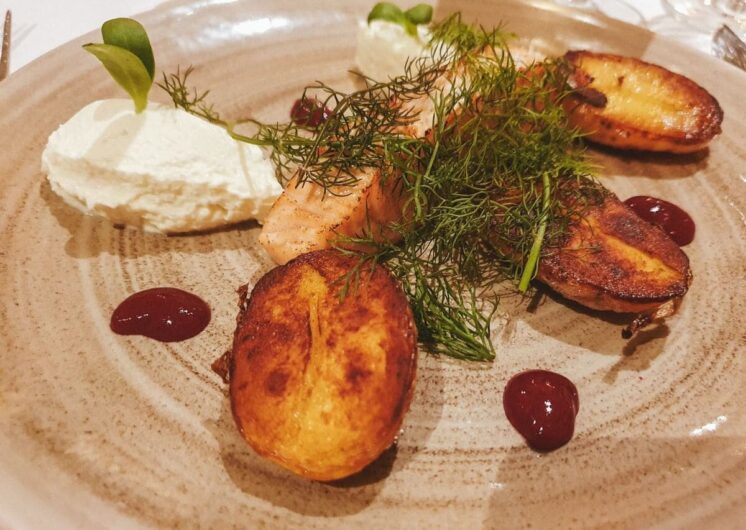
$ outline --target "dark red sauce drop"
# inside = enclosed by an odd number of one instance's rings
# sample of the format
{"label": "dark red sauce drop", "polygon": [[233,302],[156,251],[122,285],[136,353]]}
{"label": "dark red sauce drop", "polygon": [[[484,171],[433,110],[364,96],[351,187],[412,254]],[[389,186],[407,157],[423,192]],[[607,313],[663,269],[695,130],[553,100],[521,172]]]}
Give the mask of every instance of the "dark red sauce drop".
{"label": "dark red sauce drop", "polygon": [[634,196],[623,202],[641,218],[661,228],[681,247],[692,242],[695,232],[695,223],[686,212],[676,205],[664,200],[648,196]]}
{"label": "dark red sauce drop", "polygon": [[293,122],[299,125],[314,128],[318,127],[330,117],[332,111],[327,108],[316,98],[303,97],[295,101],[290,112],[290,117]]}
{"label": "dark red sauce drop", "polygon": [[579,401],[577,389],[573,383],[565,377],[553,372],[542,370],[530,370],[514,376],[508,381],[504,391],[503,403],[506,416],[515,429],[524,437],[532,448],[539,451],[550,451],[558,448],[567,443],[572,437],[574,432],[575,418],[579,409]]}
{"label": "dark red sauce drop", "polygon": [[110,326],[115,333],[125,335],[142,335],[164,342],[172,342],[181,341],[198,335],[208,324],[212,315],[209,306],[199,297],[183,290],[167,287],[143,290],[130,296],[117,307],[111,317]]}

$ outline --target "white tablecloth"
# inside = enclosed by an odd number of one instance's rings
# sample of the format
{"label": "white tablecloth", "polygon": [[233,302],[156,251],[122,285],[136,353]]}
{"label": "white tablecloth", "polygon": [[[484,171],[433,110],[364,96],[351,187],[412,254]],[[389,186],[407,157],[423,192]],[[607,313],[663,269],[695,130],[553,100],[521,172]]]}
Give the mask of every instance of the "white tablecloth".
{"label": "white tablecloth", "polygon": [[149,10],[164,2],[164,0],[0,0],[0,16],[4,16],[5,10],[10,8],[13,17],[10,68],[12,73],[34,59],[74,38],[97,28],[107,19],[132,15]]}
{"label": "white tablecloth", "polygon": [[[50,50],[74,38],[97,28],[107,19],[122,16],[132,16],[162,4],[166,0],[0,0],[0,16],[9,8],[13,13],[13,26],[10,71],[14,71]],[[660,0],[628,0],[628,4],[636,8],[648,22],[665,14]],[[605,5],[603,0],[597,0],[602,10],[611,16],[615,16],[614,2],[609,2]],[[564,0],[565,5],[573,1]]]}

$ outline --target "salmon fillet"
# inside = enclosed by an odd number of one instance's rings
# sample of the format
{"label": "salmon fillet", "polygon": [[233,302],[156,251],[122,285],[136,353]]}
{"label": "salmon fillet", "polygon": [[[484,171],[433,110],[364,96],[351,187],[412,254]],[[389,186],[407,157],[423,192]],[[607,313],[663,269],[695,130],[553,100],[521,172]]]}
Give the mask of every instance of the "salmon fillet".
{"label": "salmon fillet", "polygon": [[[394,175],[384,176],[380,168],[361,168],[354,175],[358,180],[354,185],[335,188],[330,192],[318,184],[311,182],[298,183],[298,176],[293,177],[272,207],[263,226],[259,241],[275,262],[281,265],[303,253],[329,248],[342,236],[364,236],[368,230],[375,240],[396,241],[401,237],[389,226],[402,220],[408,198],[402,191],[399,179]],[[401,114],[415,117],[396,128],[394,132],[404,137],[415,138],[426,138],[430,136],[436,111],[433,99],[428,94],[400,102]],[[456,73],[440,76],[433,84],[435,90],[448,91]]]}
{"label": "salmon fillet", "polygon": [[[335,189],[331,195],[318,184],[308,182],[298,185],[297,176],[290,180],[286,188],[270,210],[259,238],[260,242],[275,262],[281,265],[303,253],[328,248],[341,236],[362,236],[369,228],[376,240],[396,240],[400,237],[386,225],[401,221],[407,198],[403,196],[395,182],[381,184],[381,170],[372,168],[362,168],[355,175],[359,180],[356,184]],[[412,120],[396,128],[394,132],[408,138],[427,138],[431,136],[436,114],[435,103],[432,95],[427,94],[400,102],[401,114],[413,116]],[[463,69],[457,67],[452,71],[443,73],[433,83],[433,93],[438,92],[445,94],[452,90],[454,83],[463,78]],[[511,50],[515,61],[525,66],[541,57],[525,48],[517,47]]]}
{"label": "salmon fillet", "polygon": [[259,240],[275,262],[281,265],[304,253],[329,248],[342,236],[363,236],[368,229],[376,240],[397,240],[398,234],[390,228],[391,224],[401,221],[406,198],[402,195],[400,181],[392,176],[383,181],[380,169],[366,168],[357,172],[358,182],[352,186],[347,186],[332,190],[338,195],[332,195],[321,186],[312,182],[298,184],[297,176],[293,178],[271,209],[262,230]]}

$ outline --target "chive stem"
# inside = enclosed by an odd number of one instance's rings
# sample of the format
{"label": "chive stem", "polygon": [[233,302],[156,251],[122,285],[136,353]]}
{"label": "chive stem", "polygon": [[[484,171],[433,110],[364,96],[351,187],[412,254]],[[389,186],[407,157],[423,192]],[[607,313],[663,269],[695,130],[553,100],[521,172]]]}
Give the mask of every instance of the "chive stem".
{"label": "chive stem", "polygon": [[424,174],[418,174],[415,183],[414,193],[415,211],[416,220],[421,220],[422,218],[421,184],[423,180],[428,178],[431,173],[435,159],[436,159],[440,144],[440,142],[436,142],[428,163],[428,165]]}
{"label": "chive stem", "polygon": [[542,245],[548,223],[549,209],[551,198],[550,182],[548,173],[544,172],[542,176],[543,193],[542,196],[542,213],[540,222],[533,242],[532,247],[520,279],[519,291],[524,294],[528,289],[531,280],[535,277],[541,252]]}

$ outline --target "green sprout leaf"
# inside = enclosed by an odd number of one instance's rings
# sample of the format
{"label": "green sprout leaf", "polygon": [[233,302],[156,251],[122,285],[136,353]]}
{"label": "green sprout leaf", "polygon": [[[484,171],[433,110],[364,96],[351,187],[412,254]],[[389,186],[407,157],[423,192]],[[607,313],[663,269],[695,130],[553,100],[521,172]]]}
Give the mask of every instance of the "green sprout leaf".
{"label": "green sprout leaf", "polygon": [[385,20],[397,23],[404,17],[402,10],[397,6],[388,2],[381,2],[374,5],[367,18],[368,23],[374,20]]}
{"label": "green sprout leaf", "polygon": [[90,43],[83,46],[84,49],[99,59],[115,81],[126,90],[133,100],[136,112],[140,113],[146,108],[148,94],[153,83],[155,71],[155,62],[150,42],[144,27],[137,21],[126,18],[116,18],[105,22],[102,27],[103,44]]}
{"label": "green sprout leaf", "polygon": [[139,58],[145,67],[151,79],[154,79],[155,67],[154,56],[148,36],[143,26],[138,22],[132,19],[126,18],[115,18],[104,23],[102,27],[102,35],[104,43],[120,47],[131,52]]}
{"label": "green sprout leaf", "polygon": [[87,44],[82,47],[98,58],[117,83],[128,92],[134,102],[137,114],[147,107],[147,97],[152,84],[152,78],[140,59],[133,53],[123,48],[108,44]]}
{"label": "green sprout leaf", "polygon": [[425,4],[419,4],[405,11],[405,15],[409,21],[416,25],[429,23],[432,20],[433,10],[432,6]]}
{"label": "green sprout leaf", "polygon": [[[368,23],[374,20],[386,20],[400,25],[404,27],[408,34],[417,37],[417,30],[416,25],[420,22],[416,22],[408,14],[411,10],[406,13],[402,11],[399,7],[394,4],[387,2],[378,2],[372,9],[369,14],[367,19]],[[419,20],[422,16],[422,7],[429,8],[425,4],[421,4],[412,9],[418,10],[414,18]],[[430,14],[432,14],[432,8],[430,8]]]}

